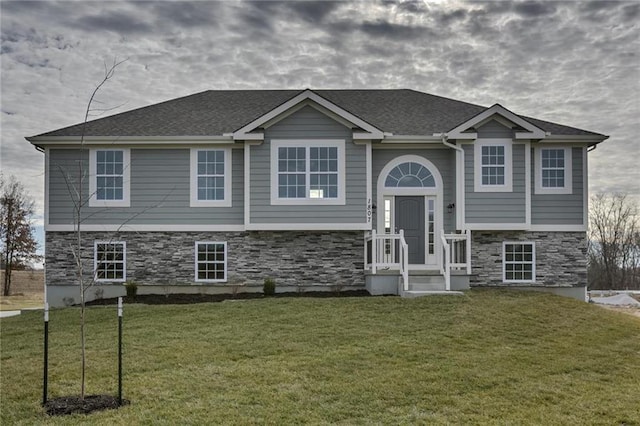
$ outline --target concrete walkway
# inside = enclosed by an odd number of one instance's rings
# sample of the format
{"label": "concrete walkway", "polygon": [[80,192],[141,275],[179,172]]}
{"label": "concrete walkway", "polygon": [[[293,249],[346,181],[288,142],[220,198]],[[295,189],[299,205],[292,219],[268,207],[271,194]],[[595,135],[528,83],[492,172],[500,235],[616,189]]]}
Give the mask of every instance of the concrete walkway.
{"label": "concrete walkway", "polygon": [[12,311],[0,311],[0,318],[3,318],[15,316],[22,314],[20,310],[14,310]]}

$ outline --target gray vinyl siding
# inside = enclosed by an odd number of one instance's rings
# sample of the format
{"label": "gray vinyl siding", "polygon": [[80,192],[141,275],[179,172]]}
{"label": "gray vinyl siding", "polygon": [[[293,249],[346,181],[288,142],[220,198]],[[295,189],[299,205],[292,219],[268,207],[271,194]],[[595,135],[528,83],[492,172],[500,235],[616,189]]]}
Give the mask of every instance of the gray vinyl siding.
{"label": "gray vinyl siding", "polygon": [[[265,130],[265,143],[250,147],[251,189],[250,222],[254,224],[323,223],[366,223],[366,145],[354,145],[352,138],[352,130],[337,122],[311,107],[306,106]],[[336,139],[345,141],[346,181],[345,205],[271,205],[271,163],[270,152],[272,139],[282,139],[299,140],[303,146],[305,139]]]}
{"label": "gray vinyl siding", "polygon": [[525,144],[513,144],[512,151],[513,192],[474,192],[474,147],[471,143],[463,146],[465,153],[465,217],[467,223],[517,223],[521,224],[526,222],[525,159]]}
{"label": "gray vinyl siding", "polygon": [[[583,157],[583,148],[572,148],[572,194],[536,194],[532,190],[531,217],[532,224],[579,225],[583,224],[584,210],[584,187],[583,174],[584,170]],[[535,189],[535,165],[534,152],[532,148],[531,163],[532,176],[531,187]]]}
{"label": "gray vinyl siding", "polygon": [[[377,184],[380,173],[387,163],[400,156],[407,155],[416,155],[421,156],[433,163],[442,177],[443,181],[443,225],[446,232],[450,232],[455,231],[456,226],[455,219],[455,210],[451,213],[447,213],[447,205],[455,202],[456,198],[455,151],[451,149],[373,149],[372,156],[372,194],[374,203],[378,204],[378,191]],[[377,226],[377,210],[373,215],[374,230]],[[377,205],[377,209],[384,209],[383,205]]]}
{"label": "gray vinyl siding", "polygon": [[515,136],[513,130],[506,127],[494,120],[492,120],[483,125],[477,129],[478,138],[504,138],[511,139]]}
{"label": "gray vinyl siding", "polygon": [[[131,149],[130,190],[130,207],[123,208],[115,207],[83,207],[83,224],[123,224],[134,225],[138,224],[151,225],[157,224],[204,225],[242,225],[244,221],[244,184],[243,149],[232,149],[232,207],[190,207],[190,149]],[[73,206],[62,171],[67,171],[77,182],[79,150],[71,149],[51,149],[49,167],[49,223],[54,224],[74,224]],[[85,173],[89,173],[88,159],[89,155],[86,150],[82,156]],[[89,182],[88,178],[83,181],[83,194],[89,195]]]}

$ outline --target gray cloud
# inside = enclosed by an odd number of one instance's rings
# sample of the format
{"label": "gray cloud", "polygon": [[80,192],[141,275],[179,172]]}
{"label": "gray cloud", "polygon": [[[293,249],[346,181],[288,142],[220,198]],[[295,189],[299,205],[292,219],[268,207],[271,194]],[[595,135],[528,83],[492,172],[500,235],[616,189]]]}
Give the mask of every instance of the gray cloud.
{"label": "gray cloud", "polygon": [[635,164],[640,153],[635,134],[640,108],[640,50],[639,5],[635,2],[499,2],[439,3],[382,1],[376,2],[25,2],[0,1],[2,136],[0,155],[3,173],[19,175],[43,210],[42,157],[22,137],[80,122],[91,90],[102,76],[104,59],[129,58],[99,95],[106,106],[127,105],[118,112],[209,89],[316,88],[410,88],[483,105],[499,103],[518,113],[612,135],[590,155],[590,185],[592,191],[615,190],[639,194],[640,172]]}
{"label": "gray cloud", "polygon": [[69,26],[74,27],[88,31],[112,31],[122,35],[145,33],[150,32],[153,28],[150,24],[139,19],[140,15],[132,15],[124,12],[116,11],[102,13],[83,16],[77,19],[71,19],[67,22]]}

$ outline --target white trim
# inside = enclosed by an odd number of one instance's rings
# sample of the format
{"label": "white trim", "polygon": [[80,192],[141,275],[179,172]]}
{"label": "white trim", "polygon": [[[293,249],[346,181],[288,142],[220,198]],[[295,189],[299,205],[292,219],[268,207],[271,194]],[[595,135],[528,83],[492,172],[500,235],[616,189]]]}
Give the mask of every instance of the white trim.
{"label": "white trim", "polygon": [[[344,139],[272,139],[270,145],[270,181],[271,194],[270,205],[309,205],[313,206],[322,205],[346,205],[346,152]],[[308,189],[310,184],[310,161],[309,148],[314,147],[333,147],[337,148],[338,154],[338,192],[336,198],[310,198]],[[278,149],[282,147],[288,147],[305,148],[306,173],[306,198],[279,198],[278,173]]]}
{"label": "white trim", "polygon": [[525,155],[525,216],[525,221],[529,226],[531,223],[532,198],[531,183],[531,149],[530,142],[528,141],[524,143]]}
{"label": "white trim", "polygon": [[346,231],[365,230],[369,230],[372,226],[367,223],[251,223],[246,226],[244,230],[251,231],[257,231],[261,230],[270,231],[296,231],[301,230],[305,231],[342,230]]}
{"label": "white trim", "polygon": [[[182,135],[184,136],[130,136],[84,136],[84,144],[89,145],[97,144],[122,145],[126,145],[131,143],[152,144],[157,144],[174,143],[178,140],[187,142],[210,143],[214,144],[223,143],[233,143],[233,138],[229,135],[218,135],[196,136]],[[78,143],[82,140],[81,136],[37,136],[24,138],[33,144],[45,144],[50,145],[74,143]]]}
{"label": "white trim", "polygon": [[[476,140],[474,144],[474,192],[513,192],[513,167],[512,140],[504,138],[484,138]],[[482,147],[486,146],[500,146],[504,147],[504,156],[505,160],[504,169],[504,184],[500,185],[482,185]]]}
{"label": "white trim", "polygon": [[[502,250],[502,279],[504,283],[534,283],[536,280],[536,246],[535,241],[512,241],[503,241]],[[532,245],[532,280],[506,280],[506,261],[505,250],[507,244],[514,245]],[[522,261],[521,263],[527,263],[528,265],[529,262]]]}
{"label": "white trim", "polygon": [[498,230],[511,230],[524,231],[529,230],[530,226],[523,222],[521,223],[465,223],[465,229],[469,230],[480,231],[487,230],[485,231]]}
{"label": "white trim", "polygon": [[[119,148],[115,149],[111,148],[92,148],[89,152],[89,207],[130,207],[130,175],[131,163],[130,148]],[[96,195],[97,193],[97,166],[96,164],[98,151],[123,151],[123,170],[122,174],[123,184],[123,196],[122,200],[98,200]]]}
{"label": "white trim", "polygon": [[[572,167],[572,148],[564,146],[552,146],[546,145],[544,146],[536,146],[534,150],[535,162],[535,194],[572,194],[573,190]],[[542,150],[564,150],[564,186],[555,188],[546,188],[542,186],[542,163],[541,159]]]}
{"label": "white trim", "polygon": [[[206,283],[227,282],[228,278],[228,273],[227,269],[228,261],[228,249],[226,241],[195,241],[194,248],[194,281],[199,282]],[[224,279],[198,279],[198,267],[199,263],[198,256],[198,244],[222,244],[224,248]],[[209,262],[201,262],[204,263],[211,263]],[[215,263],[220,263],[218,262],[212,262]]]}
{"label": "white trim", "polygon": [[49,223],[49,203],[50,181],[50,148],[45,148],[45,155],[44,168],[45,180],[44,209],[44,220],[43,220],[45,230]]}
{"label": "white trim", "polygon": [[565,225],[543,224],[537,224],[529,225],[525,223],[467,223],[464,229],[478,231],[521,231],[544,232],[586,232],[588,228],[584,225]]}
{"label": "white trim", "polygon": [[250,206],[251,198],[250,194],[251,188],[250,182],[251,176],[251,169],[250,171],[251,157],[250,149],[251,143],[245,144],[244,157],[243,171],[244,175],[244,224],[245,226],[249,225],[250,221]]}
{"label": "white trim", "polygon": [[[428,213],[427,196],[435,196],[435,219],[434,223],[435,239],[435,252],[436,264],[440,264],[441,260],[441,240],[439,236],[444,224],[443,211],[444,213],[443,205],[444,201],[443,192],[443,181],[439,170],[436,165],[426,158],[418,155],[409,154],[396,157],[389,161],[382,169],[377,179],[377,232],[381,234],[385,234],[384,219],[384,198],[392,198],[392,213],[395,207],[395,196],[425,196],[425,220]],[[402,188],[388,188],[384,186],[388,173],[397,166],[407,162],[414,162],[420,164],[429,170],[434,178],[435,182],[435,187],[431,188],[418,187]],[[425,265],[428,254],[428,230],[425,230]],[[390,226],[395,227],[394,217]],[[411,266],[414,270],[416,265]]]}
{"label": "white trim", "polygon": [[527,132],[516,132],[515,139],[543,139],[546,133],[541,129],[512,112],[508,110],[499,104],[494,105],[447,132],[449,139],[477,139],[477,133],[463,133],[468,129],[481,123],[495,114],[502,116],[513,123],[527,130]]}
{"label": "white trim", "polygon": [[543,231],[554,232],[587,232],[587,226],[582,224],[566,225],[541,224],[536,225],[531,225],[529,229],[530,231],[545,232]]}
{"label": "white trim", "polygon": [[588,229],[589,221],[589,216],[588,218],[589,210],[589,197],[588,174],[588,151],[586,147],[582,147],[583,169],[583,225],[585,228],[585,230]]}
{"label": "white trim", "polygon": [[[170,232],[241,232],[245,230],[245,225],[209,225],[187,224],[94,224],[82,224],[81,226],[83,231],[92,232],[161,232],[163,231]],[[50,224],[45,226],[45,231],[50,232],[69,232],[78,230],[76,224]]]}
{"label": "white trim", "polygon": [[[205,149],[201,148],[190,148],[190,207],[232,207],[232,156],[231,149],[227,148],[217,148],[213,149],[209,148]],[[198,151],[224,151],[224,200],[198,200]]]}
{"label": "white trim", "polygon": [[308,89],[306,90],[265,114],[244,126],[233,133],[233,138],[243,140],[248,139],[249,133],[262,125],[272,120],[298,104],[308,99],[313,101],[330,111],[358,127],[364,129],[368,134],[365,138],[372,139],[382,139],[384,135],[382,131],[373,126],[336,105],[330,102]]}
{"label": "white trim", "polygon": [[365,148],[366,150],[366,154],[365,158],[366,162],[366,203],[365,218],[367,223],[372,227],[373,211],[372,186],[372,142],[368,141]]}
{"label": "white trim", "polygon": [[[126,241],[114,241],[94,240],[94,262],[93,275],[96,283],[115,282],[126,282],[127,269],[126,254]],[[98,263],[97,254],[97,248],[98,244],[121,244],[123,247],[123,279],[97,279],[97,267]]]}

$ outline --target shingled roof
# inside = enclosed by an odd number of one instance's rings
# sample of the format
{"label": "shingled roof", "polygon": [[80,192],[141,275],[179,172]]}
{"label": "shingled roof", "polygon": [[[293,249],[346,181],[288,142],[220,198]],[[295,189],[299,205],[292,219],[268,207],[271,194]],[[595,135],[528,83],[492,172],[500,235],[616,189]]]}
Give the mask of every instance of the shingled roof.
{"label": "shingled roof", "polygon": [[[210,90],[86,122],[85,136],[216,136],[233,132],[265,114],[299,94],[302,90]],[[430,135],[447,131],[484,111],[486,107],[406,89],[393,90],[314,90],[315,93],[382,131],[400,135]],[[595,136],[605,136],[593,132],[522,116],[526,120],[545,131],[554,135]],[[83,123],[37,135],[32,138],[70,136],[81,136]]]}

